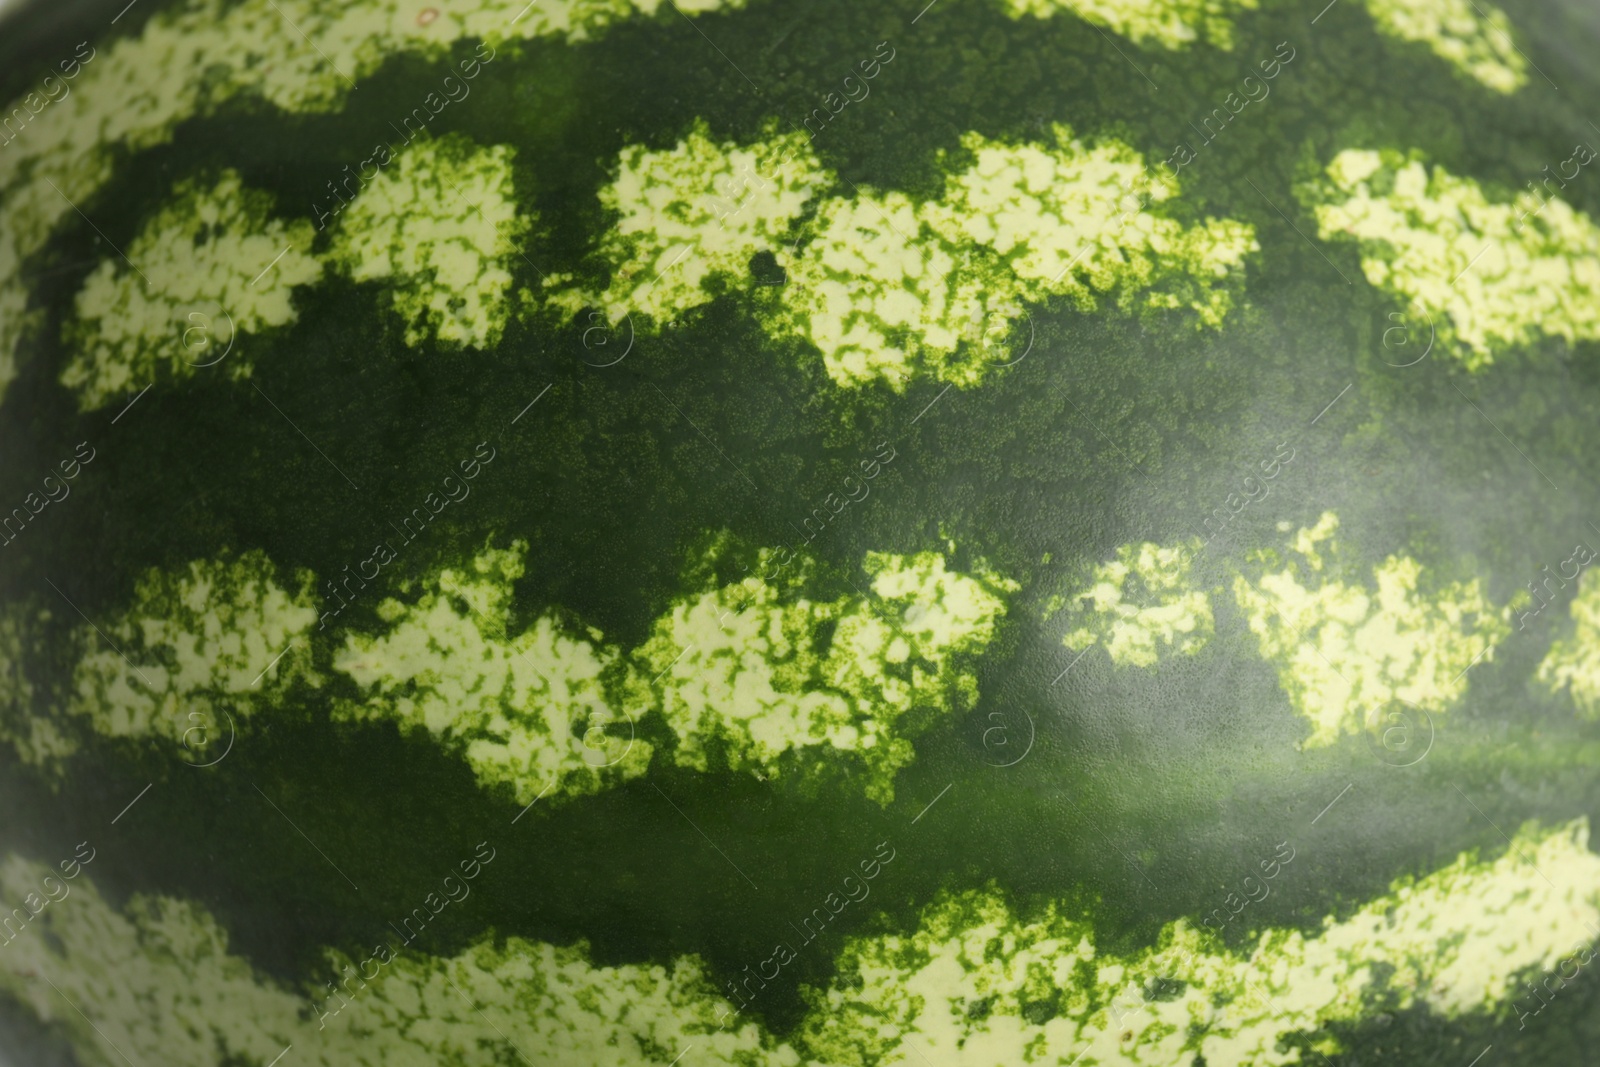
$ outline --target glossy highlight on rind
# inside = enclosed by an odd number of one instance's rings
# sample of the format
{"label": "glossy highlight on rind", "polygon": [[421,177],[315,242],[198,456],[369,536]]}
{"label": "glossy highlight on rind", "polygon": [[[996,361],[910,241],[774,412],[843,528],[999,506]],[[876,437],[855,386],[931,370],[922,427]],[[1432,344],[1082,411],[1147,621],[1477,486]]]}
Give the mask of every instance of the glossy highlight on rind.
{"label": "glossy highlight on rind", "polygon": [[1443,712],[1466,691],[1466,668],[1493,655],[1493,647],[1510,633],[1508,609],[1497,609],[1484,597],[1479,580],[1444,583],[1429,579],[1416,559],[1393,554],[1372,570],[1372,583],[1340,561],[1337,514],[1325,512],[1314,526],[1297,531],[1284,552],[1269,549],[1259,553],[1255,577],[1235,576],[1232,590],[1264,657],[1277,663],[1280,681],[1296,710],[1312,725],[1308,746],[1324,746],[1363,729],[1368,721],[1397,702],[1432,713]]}
{"label": "glossy highlight on rind", "polygon": [[[1439,583],[1413,558],[1394,553],[1373,568],[1371,582],[1341,560],[1338,514],[1328,511],[1312,526],[1295,531],[1283,548],[1256,549],[1244,565],[1226,564],[1229,580],[1212,589],[1197,584],[1191,573],[1203,547],[1198,540],[1165,547],[1149,542],[1119,546],[1115,558],[1092,567],[1087,585],[1046,600],[1045,618],[1061,617],[1073,626],[1062,643],[1078,651],[1102,645],[1115,666],[1153,668],[1169,657],[1197,655],[1215,637],[1214,605],[1226,597],[1242,616],[1262,658],[1274,665],[1292,707],[1310,724],[1309,748],[1328,746],[1365,730],[1398,705],[1433,713],[1444,713],[1467,692],[1466,669],[1493,658],[1494,647],[1510,635],[1511,607],[1494,608],[1477,581]],[[1548,666],[1543,676],[1569,681],[1575,668]],[[1558,645],[1548,662],[1568,662],[1576,658],[1570,649]]]}
{"label": "glossy highlight on rind", "polygon": [[[11,387],[0,629],[0,789],[14,806],[1,856],[0,1055],[36,1031],[90,1063],[723,1063],[740,1067],[1292,1063],[1446,1059],[1480,1034],[1506,1059],[1563,1065],[1594,1030],[1587,975],[1539,1004],[1595,937],[1595,661],[1592,581],[1555,590],[1542,614],[1517,590],[1584,530],[1594,432],[1588,176],[1580,122],[1521,71],[1536,60],[1581,101],[1548,8],[1442,2],[1289,8],[1230,0],[988,0],[886,5],[605,0],[459,7],[149,0],[121,15],[63,96],[0,149],[0,351],[28,361]],[[1304,858],[1215,935],[1193,925],[1241,884],[1235,861],[1288,836]],[[45,910],[35,891],[82,832],[108,857]],[[485,836],[505,855],[442,913],[440,872]],[[868,902],[841,877],[878,840],[900,848]],[[881,76],[843,112],[833,87],[876,42]],[[470,488],[463,444],[483,437],[507,456]],[[52,478],[77,441],[105,456],[69,485]],[[1202,140],[1159,163],[1188,120]],[[820,100],[832,119],[790,123]]]}
{"label": "glossy highlight on rind", "polygon": [[1119,547],[1116,558],[1094,568],[1091,585],[1066,598],[1050,601],[1049,613],[1067,607],[1070,619],[1081,620],[1078,628],[1063,636],[1063,644],[1079,650],[1099,641],[1115,664],[1153,667],[1161,655],[1197,653],[1214,633],[1214,622],[1209,594],[1193,586],[1189,571],[1198,544],[1163,547],[1149,542]]}

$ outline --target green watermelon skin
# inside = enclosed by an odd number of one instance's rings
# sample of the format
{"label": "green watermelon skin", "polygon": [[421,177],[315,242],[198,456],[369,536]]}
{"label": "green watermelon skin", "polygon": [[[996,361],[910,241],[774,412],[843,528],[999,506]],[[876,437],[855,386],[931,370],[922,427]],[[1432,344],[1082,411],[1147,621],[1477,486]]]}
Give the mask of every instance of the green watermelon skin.
{"label": "green watermelon skin", "polygon": [[[1593,1036],[1595,700],[1587,546],[1594,545],[1595,217],[1584,12],[1519,2],[1455,38],[1377,4],[1164,6],[1147,15],[970,0],[917,4],[578,5],[534,10],[161,5],[123,12],[13,12],[0,90],[29,116],[0,147],[0,521],[1,761],[0,1055],[17,1063],[455,1062],[1002,1063],[1293,1063],[1589,1063]],[[1081,193],[1108,244],[1082,267],[1053,225]],[[676,207],[638,207],[673,181]],[[680,223],[701,243],[673,263]]]}

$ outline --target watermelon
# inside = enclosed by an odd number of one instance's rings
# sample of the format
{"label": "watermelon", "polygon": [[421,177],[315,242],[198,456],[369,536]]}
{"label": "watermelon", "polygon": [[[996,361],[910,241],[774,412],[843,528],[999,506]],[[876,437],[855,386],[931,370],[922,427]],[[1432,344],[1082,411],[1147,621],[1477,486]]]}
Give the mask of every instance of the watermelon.
{"label": "watermelon", "polygon": [[211,1066],[576,1064],[792,1067],[1589,1063],[1599,1032],[1600,857],[1589,839],[1600,801],[1600,520],[1587,504],[1600,437],[1600,194],[1594,190],[1592,19],[1532,0],[965,0],[796,6],[774,0],[146,1],[113,11],[15,9],[0,23],[0,657],[0,1063]]}

